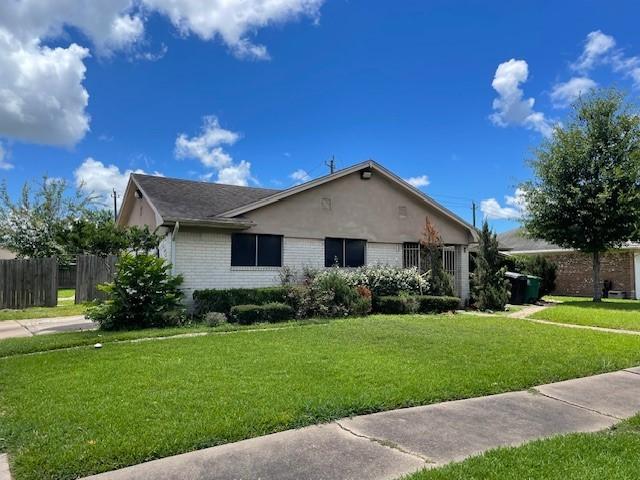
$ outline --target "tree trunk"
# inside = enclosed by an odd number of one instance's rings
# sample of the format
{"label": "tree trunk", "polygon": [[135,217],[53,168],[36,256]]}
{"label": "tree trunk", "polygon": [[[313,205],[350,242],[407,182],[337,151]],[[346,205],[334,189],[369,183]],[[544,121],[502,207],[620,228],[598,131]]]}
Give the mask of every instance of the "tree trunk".
{"label": "tree trunk", "polygon": [[593,269],[592,273],[593,281],[593,302],[600,302],[602,297],[602,288],[600,282],[600,252],[593,252]]}

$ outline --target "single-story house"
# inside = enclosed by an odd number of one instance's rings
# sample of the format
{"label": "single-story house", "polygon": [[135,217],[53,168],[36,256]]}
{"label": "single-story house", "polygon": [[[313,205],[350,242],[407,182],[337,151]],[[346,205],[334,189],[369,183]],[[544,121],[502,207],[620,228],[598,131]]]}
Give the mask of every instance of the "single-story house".
{"label": "single-story house", "polygon": [[184,275],[183,287],[188,300],[194,290],[209,288],[260,287],[279,284],[281,267],[286,266],[300,273],[305,267],[324,268],[337,264],[344,267],[383,264],[409,267],[417,264],[416,250],[427,218],[439,231],[444,243],[445,268],[454,276],[456,293],[465,301],[469,297],[468,246],[477,240],[475,229],[453,213],[376,162],[366,161],[284,190],[227,185],[138,174],[131,174],[118,218],[118,225],[148,225],[163,237],[159,250],[160,255],[173,265],[174,272]]}
{"label": "single-story house", "polygon": [[[524,234],[522,228],[517,228],[498,235],[500,249],[507,255],[542,255],[557,265],[556,289],[553,294],[591,297],[593,293],[592,268],[592,259],[591,255],[570,249],[565,249],[546,241],[528,238]],[[605,281],[610,290],[621,291],[626,298],[640,298],[640,243],[628,242],[620,248],[608,251],[601,257],[601,277],[604,289]]]}

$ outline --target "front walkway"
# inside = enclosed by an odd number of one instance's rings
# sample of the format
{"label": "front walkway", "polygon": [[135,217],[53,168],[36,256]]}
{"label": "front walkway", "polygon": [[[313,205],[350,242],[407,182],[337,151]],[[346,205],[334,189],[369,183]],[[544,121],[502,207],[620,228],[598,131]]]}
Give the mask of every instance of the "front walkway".
{"label": "front walkway", "polygon": [[88,478],[95,480],[181,479],[188,480],[222,480],[233,479],[290,480],[361,479],[390,480],[423,468],[431,468],[479,454],[492,448],[517,445],[540,438],[575,432],[592,432],[608,428],[621,420],[640,412],[640,367],[616,372],[540,386],[530,390],[404,409],[344,419],[327,424],[283,432],[157,460]]}
{"label": "front walkway", "polygon": [[547,309],[553,305],[531,305],[508,315],[509,318],[513,318],[520,319],[536,323],[547,325],[557,326],[566,328],[590,330],[609,333],[613,333],[631,335],[640,335],[640,331],[634,330],[617,329],[613,328],[601,327],[586,325],[582,325],[567,323],[556,322],[540,319],[530,318],[530,316],[538,312]]}
{"label": "front walkway", "polygon": [[97,328],[97,324],[81,316],[72,316],[49,318],[14,320],[8,320],[0,321],[0,339],[23,337],[53,333],[88,330],[92,330]]}

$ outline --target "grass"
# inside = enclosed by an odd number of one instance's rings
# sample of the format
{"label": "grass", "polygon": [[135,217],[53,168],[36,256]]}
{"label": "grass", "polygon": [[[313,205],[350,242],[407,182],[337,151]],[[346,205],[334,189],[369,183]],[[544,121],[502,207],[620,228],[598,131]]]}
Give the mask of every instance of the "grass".
{"label": "grass", "polygon": [[378,316],[334,321],[322,326],[265,331],[246,331],[231,335],[215,335],[150,342],[106,344],[101,350],[83,348],[0,359],[0,451],[8,451],[15,479],[69,479],[179,453],[346,416],[528,388],[534,385],[624,368],[640,363],[640,338],[595,332],[557,329],[526,322],[514,322],[503,317],[443,316]]}
{"label": "grass", "polygon": [[82,315],[86,309],[86,305],[82,304],[75,305],[74,300],[75,289],[58,289],[58,305],[55,307],[35,307],[17,310],[9,309],[4,309],[0,310],[0,321],[7,320],[17,320],[41,318],[47,318],[67,316]]}
{"label": "grass", "polygon": [[582,434],[575,434],[532,442],[521,447],[497,449],[459,463],[449,465],[442,468],[406,476],[405,480],[514,480],[538,478],[548,480],[599,480],[603,479],[636,480],[640,471],[640,416],[631,419],[603,432]]}
{"label": "grass", "polygon": [[187,326],[162,328],[154,328],[126,331],[106,331],[96,330],[76,332],[70,332],[42,335],[31,337],[19,337],[0,340],[0,359],[5,357],[51,351],[79,347],[92,347],[97,343],[106,344],[149,338],[162,338],[188,334],[234,332],[232,331],[281,328],[326,323],[328,320],[314,319],[271,324],[265,323],[250,325],[242,325],[226,323],[217,327],[209,327],[203,324],[195,324]]}
{"label": "grass", "polygon": [[592,302],[591,300],[568,298],[561,303],[540,311],[530,317],[561,323],[592,326],[640,331],[640,302],[631,300],[605,299],[599,303]]}

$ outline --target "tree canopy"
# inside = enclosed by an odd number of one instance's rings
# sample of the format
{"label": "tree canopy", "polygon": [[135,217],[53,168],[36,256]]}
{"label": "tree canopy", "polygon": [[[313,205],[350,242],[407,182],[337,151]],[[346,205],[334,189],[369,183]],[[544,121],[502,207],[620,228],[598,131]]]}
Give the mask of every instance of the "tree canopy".
{"label": "tree canopy", "polygon": [[527,207],[523,223],[528,234],[566,248],[576,249],[593,255],[594,300],[599,300],[601,291],[599,272],[600,254],[608,249],[620,246],[627,241],[640,239],[640,117],[621,93],[614,90],[596,91],[577,101],[573,108],[573,114],[566,125],[555,128],[552,137],[538,148],[531,163],[534,173],[534,179],[523,184]]}

